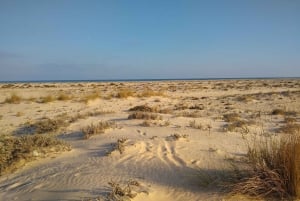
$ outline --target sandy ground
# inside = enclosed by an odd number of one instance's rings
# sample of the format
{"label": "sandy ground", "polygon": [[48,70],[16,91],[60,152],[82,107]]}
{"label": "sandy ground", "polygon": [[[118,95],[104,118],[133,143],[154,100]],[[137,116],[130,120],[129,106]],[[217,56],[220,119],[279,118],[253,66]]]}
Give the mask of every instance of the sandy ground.
{"label": "sandy ground", "polygon": [[[13,173],[0,176],[0,200],[36,200],[40,201],[57,200],[103,200],[112,189],[107,182],[114,181],[123,186],[129,181],[134,180],[140,183],[136,188],[137,196],[131,200],[138,201],[143,201],[234,200],[246,199],[246,197],[233,197],[223,191],[214,180],[214,175],[226,175],[230,169],[228,161],[239,161],[243,159],[247,151],[247,139],[252,136],[271,135],[280,135],[280,129],[284,124],[285,115],[270,115],[274,109],[280,109],[292,114],[297,124],[300,120],[300,79],[277,79],[273,80],[238,80],[192,81],[141,82],[111,83],[34,83],[0,84],[0,134],[20,135],[24,130],[24,126],[30,122],[35,122],[42,118],[55,118],[62,116],[67,119],[83,113],[86,117],[76,119],[53,134],[70,143],[72,147],[71,151],[58,154],[50,158],[39,158]],[[145,105],[162,110],[154,113],[162,118],[157,120],[128,119],[129,109],[140,105]],[[114,121],[117,126],[107,130],[102,134],[96,135],[84,140],[81,128],[100,121]],[[224,114],[236,113],[248,123],[240,127],[229,129],[228,124],[224,119]],[[42,103],[39,98],[49,95],[56,97],[62,94],[72,96],[70,100],[58,100]],[[112,151],[114,143],[120,138],[126,138],[124,152]],[[20,103],[7,103],[6,99],[13,93],[21,97]],[[94,92],[101,93],[101,98],[82,101],[85,96]],[[116,97],[121,90],[134,92],[132,96],[122,98]],[[142,92],[162,92],[153,96],[142,95]],[[194,123],[198,128],[190,126]],[[173,135],[177,133],[178,139]]]}

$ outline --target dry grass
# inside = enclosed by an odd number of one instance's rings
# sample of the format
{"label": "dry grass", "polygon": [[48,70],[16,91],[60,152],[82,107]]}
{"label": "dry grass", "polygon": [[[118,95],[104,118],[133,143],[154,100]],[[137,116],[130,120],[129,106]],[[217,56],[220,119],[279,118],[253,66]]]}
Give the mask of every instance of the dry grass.
{"label": "dry grass", "polygon": [[137,96],[141,97],[145,97],[158,96],[165,96],[163,91],[156,91],[149,89],[147,89],[143,91]]}
{"label": "dry grass", "polygon": [[107,121],[101,121],[96,124],[91,124],[81,129],[82,134],[83,132],[83,137],[84,139],[88,139],[92,136],[98,134],[104,133],[105,131],[106,130],[110,128],[115,128],[116,126],[115,122]]}
{"label": "dry grass", "polygon": [[190,121],[189,124],[190,127],[196,129],[201,129],[199,130],[203,129],[203,125],[200,123],[196,123],[195,119],[194,121]]}
{"label": "dry grass", "polygon": [[93,92],[89,94],[87,94],[83,97],[81,99],[82,102],[88,103],[90,101],[97,100],[95,99],[101,98],[101,94],[98,92]]}
{"label": "dry grass", "polygon": [[109,155],[113,153],[115,151],[117,151],[121,154],[123,154],[125,150],[125,143],[127,140],[127,138],[122,138],[118,139],[116,143],[112,144],[112,150],[108,152],[107,151],[107,155]]}
{"label": "dry grass", "polygon": [[118,98],[127,98],[131,96],[134,96],[134,92],[130,89],[127,88],[123,89],[122,89],[118,91],[115,97]]}
{"label": "dry grass", "polygon": [[110,201],[123,201],[127,200],[128,201],[136,197],[138,193],[132,190],[132,186],[140,186],[139,182],[133,180],[128,182],[127,183],[125,187],[121,187],[120,184],[117,183],[112,181],[108,183],[111,187],[112,189],[108,196],[107,195],[107,200]]}
{"label": "dry grass", "polygon": [[29,125],[30,130],[34,130],[33,134],[34,133],[41,134],[52,132],[54,132],[56,131],[60,128],[67,125],[67,123],[64,119],[60,117],[57,117],[53,119],[47,118],[45,118],[35,122],[35,123]]}
{"label": "dry grass", "polygon": [[167,137],[172,140],[176,140],[175,141],[180,139],[183,138],[188,138],[188,135],[184,134],[185,135],[181,135],[176,133],[174,134],[173,134]]}
{"label": "dry grass", "polygon": [[223,117],[224,121],[229,122],[235,122],[239,120],[240,119],[240,115],[236,113],[231,113],[227,114],[224,114]]}
{"label": "dry grass", "polygon": [[0,176],[6,173],[11,172],[24,165],[28,161],[34,160],[34,159],[39,157],[43,157],[53,152],[58,152],[68,150],[70,150],[70,146],[63,142],[55,138],[43,135],[32,135],[19,137],[5,136],[1,135],[0,138],[0,144],[2,145],[0,148]]}
{"label": "dry grass", "polygon": [[270,113],[273,115],[285,115],[286,113],[286,111],[282,109],[275,109]]}
{"label": "dry grass", "polygon": [[17,104],[19,104],[21,102],[22,98],[22,97],[14,93],[13,93],[9,96],[11,97],[6,98],[4,101],[4,103]]}
{"label": "dry grass", "polygon": [[71,99],[73,98],[71,96],[63,93],[62,93],[57,96],[57,100],[62,101],[72,100]]}
{"label": "dry grass", "polygon": [[294,123],[288,123],[286,124],[279,129],[279,131],[284,133],[291,134],[300,134],[300,124]]}
{"label": "dry grass", "polygon": [[128,117],[128,119],[137,119],[152,120],[162,120],[162,116],[161,116],[157,114],[150,113],[140,112],[135,112],[131,114]]}
{"label": "dry grass", "polygon": [[39,102],[40,103],[47,103],[55,101],[55,99],[52,95],[48,95],[44,97],[40,97]]}
{"label": "dry grass", "polygon": [[279,139],[273,138],[266,138],[254,144],[254,146],[248,148],[248,156],[251,168],[251,173],[246,177],[236,184],[234,186],[234,192],[239,193],[248,194],[252,196],[263,197],[270,197],[284,199],[291,199],[296,196],[300,195],[299,177],[300,173],[300,140],[299,135],[287,135],[289,136],[284,136]]}
{"label": "dry grass", "polygon": [[159,113],[168,114],[166,113],[170,113],[172,112],[168,109],[162,109],[156,106],[157,107],[153,107],[146,105],[139,105],[137,106],[136,106],[132,108],[129,109],[129,111],[133,111],[135,112],[139,111],[140,112],[146,112]]}

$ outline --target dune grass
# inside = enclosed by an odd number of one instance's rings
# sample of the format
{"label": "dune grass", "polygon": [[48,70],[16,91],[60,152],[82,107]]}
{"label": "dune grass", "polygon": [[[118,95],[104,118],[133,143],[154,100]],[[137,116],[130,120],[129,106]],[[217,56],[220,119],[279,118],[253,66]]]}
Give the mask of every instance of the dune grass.
{"label": "dune grass", "polygon": [[22,99],[23,98],[15,93],[12,93],[9,98],[8,96],[4,101],[4,103],[15,104],[19,104],[21,101]]}
{"label": "dune grass", "polygon": [[84,139],[88,139],[92,136],[98,134],[104,133],[105,131],[106,130],[110,128],[115,128],[116,126],[115,122],[109,121],[101,121],[96,124],[91,124],[81,129],[82,134],[83,132],[83,137]]}
{"label": "dune grass", "polygon": [[264,138],[264,139],[254,143],[254,145],[248,147],[248,156],[250,167],[250,173],[236,184],[234,186],[233,192],[238,193],[247,194],[253,196],[260,197],[279,198],[283,200],[292,199],[300,195],[300,144],[299,133],[298,135],[292,134],[294,135],[285,135],[279,138]]}
{"label": "dune grass", "polygon": [[29,135],[18,137],[9,136],[1,135],[0,138],[0,144],[2,145],[0,148],[0,175],[11,172],[23,166],[27,162],[39,157],[43,157],[48,154],[54,152],[58,152],[68,150],[70,150],[70,146],[64,142],[53,137],[45,135]]}

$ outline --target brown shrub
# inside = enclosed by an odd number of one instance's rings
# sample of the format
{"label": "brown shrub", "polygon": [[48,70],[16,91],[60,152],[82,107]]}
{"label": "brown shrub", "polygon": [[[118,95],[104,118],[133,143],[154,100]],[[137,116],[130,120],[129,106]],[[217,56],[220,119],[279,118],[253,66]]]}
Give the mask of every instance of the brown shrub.
{"label": "brown shrub", "polygon": [[53,137],[42,135],[30,135],[18,137],[6,136],[1,135],[0,138],[0,144],[3,145],[0,149],[0,175],[4,175],[2,174],[13,171],[18,168],[24,165],[28,161],[30,161],[40,156],[44,156],[52,152],[56,152],[61,151],[70,150],[70,146],[63,142]]}
{"label": "brown shrub", "polygon": [[151,113],[139,112],[135,112],[131,114],[128,117],[128,119],[138,119],[153,120],[162,120],[162,117],[160,115]]}
{"label": "brown shrub", "polygon": [[92,136],[98,134],[104,133],[106,129],[113,128],[116,126],[114,122],[108,121],[101,121],[96,124],[91,124],[81,129],[82,133],[83,133],[84,139],[88,139]]}
{"label": "brown shrub", "polygon": [[4,101],[4,103],[17,104],[21,102],[22,98],[22,97],[14,93],[9,96],[11,97],[6,98]]}
{"label": "brown shrub", "polygon": [[250,174],[236,184],[234,186],[234,192],[239,193],[248,194],[254,196],[263,197],[270,196],[274,198],[287,199],[296,196],[300,196],[300,183],[299,179],[300,171],[300,140],[299,135],[287,135],[289,136],[284,136],[279,139],[270,138],[266,138],[260,142],[256,143],[252,147],[248,146],[248,157],[250,162],[251,170]]}

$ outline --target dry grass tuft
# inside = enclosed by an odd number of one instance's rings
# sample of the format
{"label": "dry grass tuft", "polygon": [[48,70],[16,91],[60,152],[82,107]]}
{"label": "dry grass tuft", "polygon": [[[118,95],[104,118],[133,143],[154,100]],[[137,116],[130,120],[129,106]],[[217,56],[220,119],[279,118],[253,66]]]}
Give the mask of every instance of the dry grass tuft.
{"label": "dry grass tuft", "polygon": [[67,125],[67,122],[64,121],[63,118],[58,117],[54,119],[46,118],[42,119],[34,123],[29,125],[30,130],[32,130],[33,128],[34,132],[33,133],[41,134],[46,133],[57,131],[60,128]]}
{"label": "dry grass tuft", "polygon": [[113,153],[111,152],[118,151],[119,151],[120,154],[123,154],[125,150],[125,143],[127,140],[127,138],[121,138],[119,139],[118,139],[116,143],[112,144],[112,150],[108,152],[107,151],[107,155],[109,155]]}
{"label": "dry grass tuft", "polygon": [[62,93],[57,96],[57,100],[62,101],[70,100],[73,98],[71,96],[63,93]]}
{"label": "dry grass tuft", "polygon": [[19,104],[21,102],[22,98],[22,97],[14,93],[9,96],[11,97],[6,98],[4,101],[4,103],[17,104]]}
{"label": "dry grass tuft", "polygon": [[175,140],[175,141],[180,139],[183,138],[188,138],[188,135],[184,134],[185,135],[181,135],[176,133],[174,134],[173,134],[167,137],[170,139]]}
{"label": "dry grass tuft", "polygon": [[39,157],[43,157],[53,152],[58,152],[68,150],[70,150],[70,146],[63,142],[53,137],[42,135],[33,135],[17,137],[7,136],[2,135],[0,138],[0,145],[1,143],[0,152],[0,176],[6,173],[11,172],[24,165],[28,161],[34,160],[34,159]]}
{"label": "dry grass tuft", "polygon": [[279,129],[279,131],[284,133],[291,134],[300,134],[300,124],[294,123],[288,123],[286,124]]}
{"label": "dry grass tuft", "polygon": [[200,123],[196,123],[195,119],[194,121],[190,121],[189,124],[190,127],[196,129],[201,129],[199,130],[203,129],[203,125]]}
{"label": "dry grass tuft", "polygon": [[121,187],[120,184],[117,183],[112,181],[108,183],[112,188],[112,190],[107,197],[108,200],[111,201],[123,201],[127,200],[128,201],[136,197],[138,193],[132,190],[132,186],[140,186],[139,182],[138,182],[134,180],[127,182],[127,183],[125,187]]}
{"label": "dry grass tuft", "polygon": [[160,113],[161,113],[165,114],[170,113],[172,112],[168,109],[161,109],[158,107],[151,107],[147,105],[139,105],[137,106],[136,106],[132,108],[129,109],[129,111],[133,111],[137,112],[135,111],[144,112]]}
{"label": "dry grass tuft", "polygon": [[156,91],[149,89],[147,89],[143,91],[137,96],[141,97],[145,97],[158,96],[164,96],[164,92],[162,91]]}
{"label": "dry grass tuft", "polygon": [[52,95],[48,95],[44,97],[42,97],[40,98],[39,103],[47,103],[55,101],[55,99]]}
{"label": "dry grass tuft", "polygon": [[239,120],[240,119],[240,115],[236,113],[231,113],[227,114],[224,114],[223,117],[224,121],[229,122],[235,122]]}
{"label": "dry grass tuft", "polygon": [[91,93],[86,95],[82,98],[81,99],[82,102],[89,103],[87,102],[95,100],[101,97],[101,94],[98,92],[93,92]]}
{"label": "dry grass tuft", "polygon": [[131,96],[134,96],[134,92],[130,89],[124,88],[126,89],[122,89],[117,92],[116,97],[117,98],[127,98]]}
{"label": "dry grass tuft", "polygon": [[273,115],[285,115],[286,113],[286,111],[282,109],[275,109],[270,113]]}
{"label": "dry grass tuft", "polygon": [[288,199],[300,195],[300,182],[299,178],[300,172],[300,140],[299,135],[290,135],[288,136],[284,136],[279,139],[273,138],[266,138],[257,143],[255,143],[253,147],[248,147],[248,156],[251,167],[251,173],[246,177],[236,184],[234,186],[234,193],[241,193],[259,197],[270,197],[284,199]]}
{"label": "dry grass tuft", "polygon": [[88,126],[81,129],[82,134],[83,132],[83,137],[84,139],[88,139],[92,136],[98,134],[104,133],[106,129],[113,128],[117,127],[116,126],[115,122],[107,121],[101,121],[96,124],[92,124]]}
{"label": "dry grass tuft", "polygon": [[161,116],[157,114],[150,113],[140,112],[135,112],[131,114],[128,117],[128,119],[138,119],[153,120],[162,120],[162,116]]}

